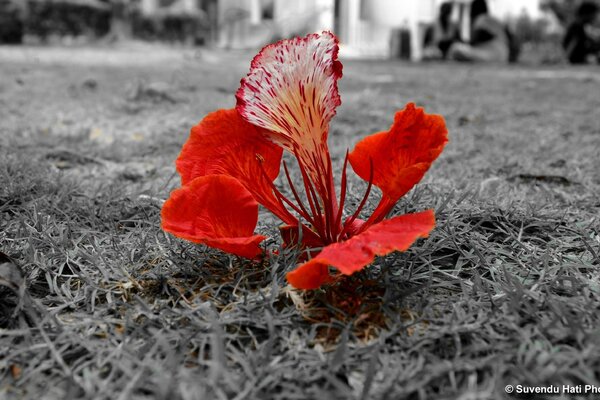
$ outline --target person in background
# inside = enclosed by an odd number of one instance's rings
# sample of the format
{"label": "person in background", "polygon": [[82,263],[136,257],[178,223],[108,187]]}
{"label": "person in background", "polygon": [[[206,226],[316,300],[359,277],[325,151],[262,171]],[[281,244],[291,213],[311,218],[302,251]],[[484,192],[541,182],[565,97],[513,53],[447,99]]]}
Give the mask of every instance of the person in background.
{"label": "person in background", "polygon": [[471,5],[471,10],[470,14],[471,22],[471,40],[470,44],[462,43],[454,43],[449,50],[449,58],[459,61],[486,62],[507,62],[511,53],[511,39],[505,26],[497,19],[490,15],[486,0],[474,0]]}
{"label": "person in background", "polygon": [[451,16],[453,8],[453,4],[449,2],[445,2],[440,5],[438,18],[433,25],[428,28],[425,34],[424,45],[424,59],[432,60],[439,59],[446,59],[450,48],[452,44],[460,40],[460,34],[458,25],[451,20]]}
{"label": "person in background", "polygon": [[575,20],[568,26],[563,42],[563,47],[570,63],[575,64],[581,64],[586,63],[595,56],[597,61],[600,61],[598,57],[600,54],[600,36],[597,31],[595,33],[593,25],[598,15],[599,9],[598,5],[591,1],[584,1],[578,8],[576,13]]}

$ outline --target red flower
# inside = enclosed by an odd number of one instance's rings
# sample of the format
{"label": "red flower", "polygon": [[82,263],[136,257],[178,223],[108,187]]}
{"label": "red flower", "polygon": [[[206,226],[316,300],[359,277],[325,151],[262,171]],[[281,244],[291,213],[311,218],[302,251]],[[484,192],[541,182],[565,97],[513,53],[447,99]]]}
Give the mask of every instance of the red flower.
{"label": "red flower", "polygon": [[[328,267],[333,267],[343,274],[350,275],[371,263],[375,256],[406,250],[416,239],[427,236],[436,224],[432,210],[385,219],[399,199],[420,181],[447,142],[447,130],[442,116],[429,115],[411,103],[397,113],[390,130],[365,137],[346,157],[343,165],[339,198],[336,193],[332,166],[327,143],[329,123],[341,103],[336,82],[342,75],[342,64],[337,60],[338,40],[332,33],[325,32],[275,43],[264,48],[252,61],[249,74],[241,81],[235,109],[215,111],[193,128],[176,164],[184,185],[172,193],[162,209],[162,229],[179,237],[249,258],[257,257],[261,252],[259,243],[266,237],[254,234],[258,216],[258,203],[268,209],[286,224],[280,228],[286,246],[298,245],[314,257],[287,274],[288,281],[297,288],[313,289],[333,280]],[[368,182],[368,188],[358,208],[349,216],[344,213],[348,161],[359,177]],[[283,163],[285,177],[293,199],[286,198],[273,183],[279,175],[283,149],[296,157],[302,177],[303,192],[295,187],[287,163]],[[373,214],[365,221],[358,218],[368,198],[373,184],[381,189],[382,197]]]}

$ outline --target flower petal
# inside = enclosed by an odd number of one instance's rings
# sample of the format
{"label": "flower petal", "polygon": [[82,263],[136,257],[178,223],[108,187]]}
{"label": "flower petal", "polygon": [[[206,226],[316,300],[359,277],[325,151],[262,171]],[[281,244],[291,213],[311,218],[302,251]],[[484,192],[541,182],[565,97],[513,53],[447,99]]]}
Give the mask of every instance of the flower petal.
{"label": "flower petal", "polygon": [[258,245],[266,237],[253,234],[258,218],[258,204],[249,191],[238,180],[226,175],[206,175],[195,179],[184,186],[172,192],[170,197],[164,204],[161,212],[163,229],[181,238],[197,243],[201,243],[234,254],[248,258],[253,258],[260,254],[261,250]]}
{"label": "flower petal", "polygon": [[334,187],[328,172],[331,168],[327,140],[329,123],[341,102],[336,82],[342,75],[342,64],[337,60],[338,52],[338,40],[331,32],[324,32],[320,34],[310,34],[305,37],[283,40],[265,47],[252,61],[249,74],[241,81],[241,85],[236,94],[238,111],[248,122],[268,130],[268,135],[270,139],[282,146],[296,156],[315,186],[324,203],[332,203],[335,210],[336,206],[333,199]]}
{"label": "flower petal", "polygon": [[331,278],[327,270],[328,266],[336,267],[342,274],[349,275],[362,269],[373,261],[375,257],[385,255],[395,251],[405,251],[416,239],[427,237],[429,233],[435,226],[435,217],[432,209],[422,212],[398,216],[381,222],[344,242],[331,244],[323,249],[319,255],[287,274],[288,281],[295,287],[301,289],[314,289],[325,283]]}
{"label": "flower petal", "polygon": [[287,273],[286,278],[291,285],[298,289],[309,290],[318,288],[323,285],[333,281],[333,277],[329,273],[329,269],[327,264],[318,262],[313,262],[314,259],[301,265],[294,270]]}
{"label": "flower petal", "polygon": [[400,198],[410,190],[414,185],[420,181],[432,163],[439,155],[447,142],[447,130],[443,116],[425,114],[423,108],[416,108],[413,103],[409,103],[403,110],[396,113],[393,124],[389,131],[377,133],[367,137],[358,143],[349,155],[349,160],[355,172],[365,180],[369,179],[372,165],[373,171],[373,184],[379,187],[383,193],[382,204],[386,206],[377,211],[378,216],[377,220],[381,220]]}
{"label": "flower petal", "polygon": [[266,139],[261,129],[245,121],[235,109],[217,111],[209,114],[197,125],[192,128],[190,136],[183,148],[176,162],[177,169],[181,176],[183,186],[198,177],[214,174],[222,174],[234,177],[251,193],[257,201],[269,209],[285,222],[291,224],[295,223],[296,219],[278,202],[271,188],[271,183],[279,174],[282,154],[283,150]]}
{"label": "flower petal", "polygon": [[341,103],[337,87],[337,81],[342,75],[342,64],[337,60],[338,50],[338,40],[331,32],[324,32],[320,34],[311,34],[303,38],[283,40],[265,47],[253,60],[249,74],[241,81],[241,85],[236,94],[238,111],[248,122],[267,129],[272,132],[272,139],[287,148],[293,151],[292,144],[303,147],[310,146],[326,141],[329,120],[335,115],[336,109]]}

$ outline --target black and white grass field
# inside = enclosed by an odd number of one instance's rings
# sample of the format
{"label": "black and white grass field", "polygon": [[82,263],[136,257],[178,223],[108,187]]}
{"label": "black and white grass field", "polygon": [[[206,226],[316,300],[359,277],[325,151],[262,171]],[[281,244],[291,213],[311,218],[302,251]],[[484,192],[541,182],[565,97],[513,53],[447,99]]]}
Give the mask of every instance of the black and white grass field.
{"label": "black and white grass field", "polygon": [[[97,62],[84,62],[74,50],[45,50],[38,55],[1,48],[2,68],[0,88],[0,398],[13,399],[499,399],[507,397],[504,386],[600,385],[600,174],[600,70],[593,68],[411,64],[395,62],[344,61],[344,77],[339,84],[343,103],[331,125],[330,146],[334,162],[341,164],[345,151],[366,134],[388,129],[395,111],[411,101],[447,118],[450,143],[421,183],[400,202],[394,213],[435,208],[438,224],[428,239],[418,241],[409,251],[377,259],[373,266],[333,289],[302,293],[289,289],[283,275],[296,265],[295,254],[283,251],[256,264],[165,235],[160,228],[160,204],[179,183],[173,163],[192,126],[213,109],[234,107],[234,93],[252,58],[251,53],[177,55],[164,50],[131,54],[95,54]],[[262,212],[258,230],[276,239],[277,222]],[[359,201],[364,188],[349,170],[350,202]],[[275,250],[280,244],[273,238],[265,245]]]}

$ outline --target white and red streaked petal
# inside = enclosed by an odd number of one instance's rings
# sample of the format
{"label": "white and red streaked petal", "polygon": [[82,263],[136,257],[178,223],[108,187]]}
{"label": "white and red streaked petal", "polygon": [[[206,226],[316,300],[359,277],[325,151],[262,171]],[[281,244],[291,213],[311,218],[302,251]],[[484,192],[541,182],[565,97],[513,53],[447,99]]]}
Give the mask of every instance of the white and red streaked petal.
{"label": "white and red streaked petal", "polygon": [[337,81],[342,75],[342,65],[337,59],[339,47],[337,38],[329,31],[321,34],[310,34],[303,38],[284,40],[265,47],[252,61],[249,74],[241,81],[241,85],[236,94],[237,102],[236,109],[245,120],[252,124],[266,129],[265,135],[270,139],[295,155],[310,178],[323,203],[329,203],[334,212],[337,208],[335,197],[327,139],[329,124],[341,102],[338,92]]}
{"label": "white and red streaked petal", "polygon": [[331,32],[324,32],[320,34],[311,34],[303,38],[283,40],[265,47],[253,60],[249,74],[241,81],[241,85],[236,94],[238,111],[249,123],[271,130],[271,139],[293,152],[295,147],[314,148],[327,139],[328,125],[341,102],[338,92],[337,81],[342,75],[342,64],[337,60],[338,50],[338,40]]}

